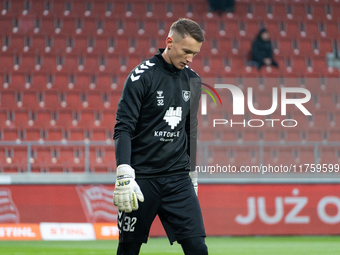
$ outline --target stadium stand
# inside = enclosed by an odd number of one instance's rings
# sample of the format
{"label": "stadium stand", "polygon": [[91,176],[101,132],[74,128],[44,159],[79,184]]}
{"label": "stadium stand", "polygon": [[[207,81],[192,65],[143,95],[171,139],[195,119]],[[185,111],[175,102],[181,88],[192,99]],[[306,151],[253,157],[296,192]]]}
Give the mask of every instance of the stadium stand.
{"label": "stadium stand", "polygon": [[[310,1],[269,1],[242,0],[236,1],[235,12],[219,15],[208,12],[207,3],[203,0],[144,1],[140,0],[94,1],[38,1],[4,0],[0,8],[1,39],[0,60],[0,154],[0,158],[6,161],[0,168],[2,172],[21,172],[27,170],[27,148],[22,145],[2,145],[3,142],[33,142],[31,166],[31,172],[85,172],[85,148],[78,145],[64,147],[62,142],[106,142],[112,140],[112,133],[115,122],[115,112],[126,75],[142,61],[153,55],[159,47],[163,46],[168,27],[181,16],[195,19],[204,28],[206,41],[191,67],[204,78],[234,78],[234,81],[246,78],[262,79],[262,85],[257,84],[254,92],[255,106],[262,110],[271,106],[270,87],[280,87],[284,81],[287,86],[306,87],[313,93],[307,108],[314,112],[310,119],[292,109],[287,114],[299,122],[299,129],[288,131],[266,127],[264,131],[248,128],[241,132],[235,128],[218,127],[215,133],[203,124],[215,118],[227,118],[225,111],[217,108],[205,119],[200,116],[199,141],[234,142],[252,142],[261,140],[270,142],[325,141],[339,141],[339,132],[336,128],[339,121],[339,69],[328,65],[327,54],[339,50],[340,21],[337,15],[340,11],[339,2],[334,0]],[[274,53],[280,69],[264,68],[259,71],[247,64],[252,40],[259,29],[264,26],[269,30],[273,43]],[[263,157],[268,162],[301,162],[309,157],[314,157],[313,151],[300,147],[264,148]],[[90,146],[88,170],[92,172],[112,172],[114,168],[114,146]],[[255,163],[259,161],[259,153],[252,147],[241,147],[237,145],[226,150],[224,146],[211,151],[210,159],[216,161],[225,160],[236,163],[246,158]],[[320,162],[340,162],[339,149],[331,147],[320,148]],[[232,102],[230,96],[223,96],[223,105],[230,109]],[[42,141],[60,142],[59,147],[55,145],[37,146]],[[322,81],[313,85],[313,80],[300,82],[308,77]]]}

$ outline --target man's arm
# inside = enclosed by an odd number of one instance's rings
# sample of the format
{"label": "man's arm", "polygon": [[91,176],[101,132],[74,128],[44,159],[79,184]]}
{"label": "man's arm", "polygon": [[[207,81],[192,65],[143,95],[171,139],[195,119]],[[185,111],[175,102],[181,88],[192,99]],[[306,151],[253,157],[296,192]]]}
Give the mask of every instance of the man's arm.
{"label": "man's arm", "polygon": [[199,102],[201,94],[201,80],[197,78],[193,78],[195,79],[192,79],[190,84],[191,96],[190,109],[189,118],[186,119],[186,131],[188,139],[188,145],[187,152],[190,157],[191,161],[191,171],[195,171],[196,165],[197,143],[197,128],[198,122],[197,115],[199,107]]}
{"label": "man's arm", "polygon": [[144,95],[144,88],[142,79],[134,81],[131,80],[130,75],[125,82],[121,97],[119,101],[116,116],[116,124],[114,128],[115,151],[116,157],[116,162],[117,166],[124,164],[131,165],[131,139],[137,124],[140,111]]}
{"label": "man's arm", "polygon": [[119,101],[116,117],[116,124],[114,130],[115,149],[117,169],[117,175],[114,193],[113,196],[113,203],[117,206],[120,211],[130,212],[138,209],[138,200],[142,202],[144,201],[143,194],[135,180],[135,170],[130,166],[131,162],[131,139],[137,124],[140,111],[144,95],[143,82],[138,80],[132,81],[129,75],[124,85],[122,95]]}
{"label": "man's arm", "polygon": [[186,131],[188,139],[188,145],[187,152],[190,157],[190,176],[192,180],[196,194],[198,190],[197,174],[196,170],[197,146],[197,128],[198,122],[197,115],[199,107],[199,102],[201,94],[201,80],[194,78],[190,83],[192,98],[191,98],[189,118],[186,119]]}

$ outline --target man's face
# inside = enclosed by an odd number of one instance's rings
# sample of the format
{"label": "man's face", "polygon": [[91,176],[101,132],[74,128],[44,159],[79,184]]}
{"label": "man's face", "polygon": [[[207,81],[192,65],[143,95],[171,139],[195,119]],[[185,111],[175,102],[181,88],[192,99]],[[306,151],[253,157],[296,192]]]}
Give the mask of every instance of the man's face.
{"label": "man's face", "polygon": [[267,32],[263,32],[261,35],[262,40],[264,41],[268,41],[270,38],[269,33]]}
{"label": "man's face", "polygon": [[170,43],[169,40],[170,38],[167,39],[168,47],[168,56],[170,60],[171,64],[172,64],[178,69],[183,69],[186,65],[190,64],[195,56],[200,50],[202,43],[197,41],[193,38],[191,36],[187,36],[181,39],[176,39],[176,35],[173,37],[171,37],[172,41]]}

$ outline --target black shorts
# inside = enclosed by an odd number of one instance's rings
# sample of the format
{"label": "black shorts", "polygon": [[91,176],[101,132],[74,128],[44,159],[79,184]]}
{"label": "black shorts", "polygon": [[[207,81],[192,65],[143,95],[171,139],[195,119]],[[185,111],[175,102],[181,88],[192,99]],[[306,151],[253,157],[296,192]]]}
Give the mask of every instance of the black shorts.
{"label": "black shorts", "polygon": [[119,242],[135,242],[146,243],[148,238],[151,225],[157,214],[161,221],[171,244],[176,241],[192,237],[200,236],[204,237],[206,236],[204,228],[201,210],[198,199],[195,193],[189,174],[180,174],[172,176],[151,178],[136,178],[136,181],[140,187],[144,195],[144,202],[139,202],[139,209],[130,213],[120,212],[118,214]]}

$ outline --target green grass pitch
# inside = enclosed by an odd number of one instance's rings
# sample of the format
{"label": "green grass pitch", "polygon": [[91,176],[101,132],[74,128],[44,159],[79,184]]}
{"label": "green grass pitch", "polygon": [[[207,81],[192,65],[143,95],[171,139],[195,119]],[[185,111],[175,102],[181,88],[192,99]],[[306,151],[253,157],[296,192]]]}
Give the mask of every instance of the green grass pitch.
{"label": "green grass pitch", "polygon": [[[340,255],[340,236],[301,236],[299,237],[208,237],[206,240],[210,255],[326,255]],[[97,255],[116,254],[117,241],[0,241],[0,255],[52,255],[56,254],[65,255]],[[178,255],[183,254],[180,246],[176,243],[171,246],[166,238],[150,238],[148,244],[142,246],[140,255],[162,255],[167,254]]]}

